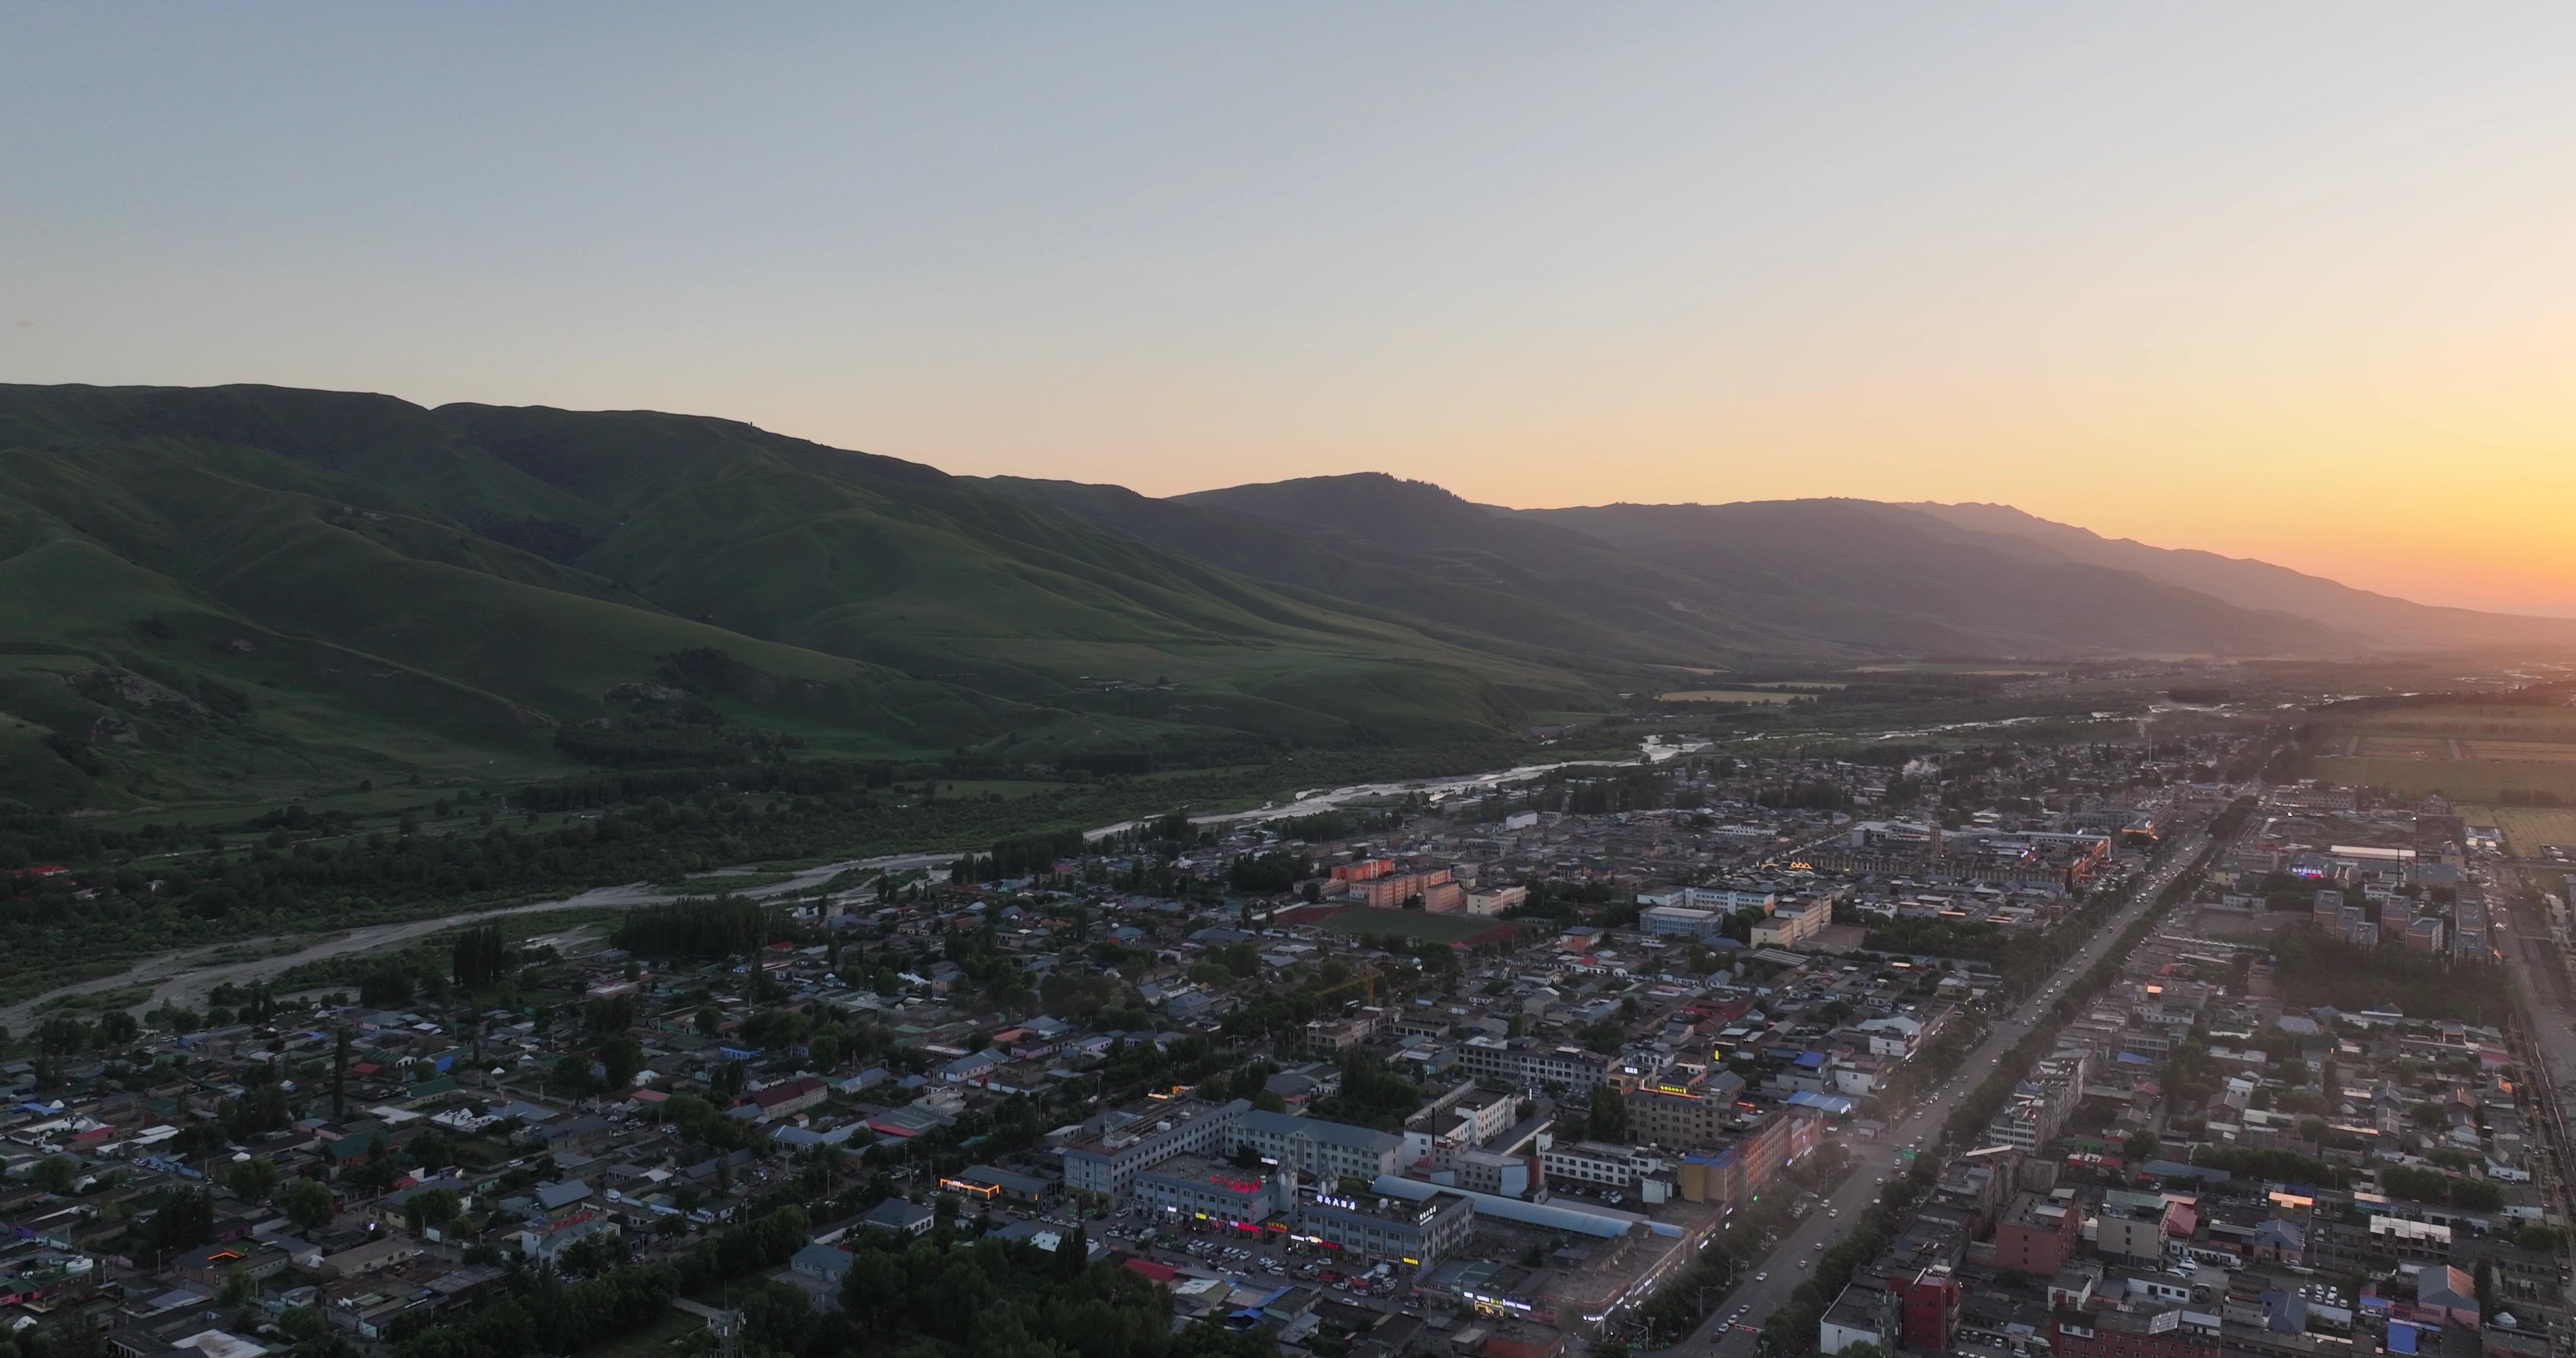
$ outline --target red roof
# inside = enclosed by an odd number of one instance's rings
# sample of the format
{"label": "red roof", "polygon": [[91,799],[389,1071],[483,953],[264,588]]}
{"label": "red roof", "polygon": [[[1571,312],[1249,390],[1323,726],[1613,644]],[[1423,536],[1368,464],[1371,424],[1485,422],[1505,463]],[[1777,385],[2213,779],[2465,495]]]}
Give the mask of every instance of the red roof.
{"label": "red roof", "polygon": [[1130,1257],[1124,1261],[1122,1266],[1155,1282],[1169,1284],[1177,1275],[1177,1269],[1143,1257]]}
{"label": "red roof", "polygon": [[68,874],[69,869],[63,864],[42,864],[13,870],[11,875],[44,877]]}

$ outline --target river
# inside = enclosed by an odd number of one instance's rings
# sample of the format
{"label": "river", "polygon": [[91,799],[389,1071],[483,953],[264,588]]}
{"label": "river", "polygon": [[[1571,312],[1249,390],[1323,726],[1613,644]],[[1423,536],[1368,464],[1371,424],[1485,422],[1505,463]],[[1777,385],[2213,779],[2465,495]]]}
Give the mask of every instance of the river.
{"label": "river", "polygon": [[[593,889],[558,899],[359,928],[327,937],[281,935],[180,949],[144,958],[120,973],[54,989],[0,1010],[0,1025],[21,1033],[39,1017],[40,1006],[58,997],[151,985],[151,995],[129,1007],[137,1015],[166,1003],[199,1009],[216,987],[267,980],[301,964],[391,947],[477,920],[575,908],[625,908],[670,902],[675,894],[646,882]],[[1195,824],[1228,825],[1310,815],[1380,798],[1418,794],[1439,801],[1577,766],[1613,768],[1659,763],[1708,747],[1705,741],[1671,743],[1649,736],[1636,756],[1619,760],[1575,760],[1525,765],[1477,774],[1373,783],[1299,793],[1287,803],[1271,803],[1251,810],[1191,817]],[[968,848],[953,847],[835,862],[791,874],[786,880],[740,893],[757,898],[783,897],[816,887],[846,871],[927,869],[936,877]],[[216,954],[283,946],[300,937],[310,941],[272,956],[217,962]],[[1094,841],[1140,823],[1131,820],[1085,832]],[[757,869],[737,866],[702,875],[740,875]]]}

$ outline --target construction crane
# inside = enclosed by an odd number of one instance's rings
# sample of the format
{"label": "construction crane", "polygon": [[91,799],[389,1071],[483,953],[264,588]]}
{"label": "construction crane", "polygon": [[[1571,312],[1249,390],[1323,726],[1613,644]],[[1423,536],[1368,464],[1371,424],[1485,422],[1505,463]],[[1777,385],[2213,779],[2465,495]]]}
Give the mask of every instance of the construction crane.
{"label": "construction crane", "polygon": [[1320,1001],[1328,997],[1356,986],[1364,987],[1365,993],[1362,1004],[1375,1004],[1377,997],[1377,987],[1382,975],[1375,969],[1367,968],[1356,972],[1346,979],[1323,987],[1311,992],[1312,997]]}

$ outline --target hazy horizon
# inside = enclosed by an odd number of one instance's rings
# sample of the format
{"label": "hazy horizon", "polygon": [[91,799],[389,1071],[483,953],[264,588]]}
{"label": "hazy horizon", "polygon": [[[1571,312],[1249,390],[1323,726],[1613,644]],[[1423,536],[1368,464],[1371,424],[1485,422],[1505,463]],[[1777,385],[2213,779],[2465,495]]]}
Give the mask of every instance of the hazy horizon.
{"label": "hazy horizon", "polygon": [[1117,483],[1156,495],[1301,476],[1378,470],[1511,507],[1831,497],[2002,503],[2114,537],[2260,559],[2409,599],[2514,612],[2576,614],[2576,540],[2557,521],[2576,486],[2576,262],[2561,245],[2576,225],[2576,111],[2559,66],[2576,13],[2309,5],[2098,10],[1297,10],[883,11],[624,7],[494,10],[19,8],[0,102],[21,134],[0,149],[16,195],[0,217],[0,371],[9,381],[196,385],[239,380],[451,400],[705,413],[955,471]]}

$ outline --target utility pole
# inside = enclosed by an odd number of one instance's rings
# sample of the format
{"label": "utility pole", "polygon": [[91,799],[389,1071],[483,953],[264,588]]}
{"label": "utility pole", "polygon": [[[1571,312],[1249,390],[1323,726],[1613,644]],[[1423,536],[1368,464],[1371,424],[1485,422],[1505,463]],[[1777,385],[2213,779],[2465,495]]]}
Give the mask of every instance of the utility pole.
{"label": "utility pole", "polygon": [[336,1029],[333,1072],[333,1114],[335,1122],[345,1117],[346,1094],[345,1080],[350,1048],[349,1030],[343,1026]]}

